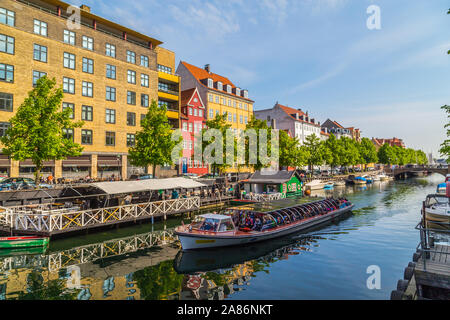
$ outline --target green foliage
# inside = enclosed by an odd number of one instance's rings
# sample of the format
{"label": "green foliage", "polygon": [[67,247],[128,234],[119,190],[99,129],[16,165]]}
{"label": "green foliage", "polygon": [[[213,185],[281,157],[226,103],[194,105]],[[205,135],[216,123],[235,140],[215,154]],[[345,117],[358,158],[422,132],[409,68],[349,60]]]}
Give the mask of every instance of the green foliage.
{"label": "green foliage", "polygon": [[[227,118],[228,114],[226,113],[222,115],[217,114],[215,118],[207,121],[206,123],[207,129],[202,129],[202,136],[205,137],[206,133],[209,129],[215,129],[219,131],[222,135],[224,141],[216,141],[216,137],[212,137],[208,140],[202,139],[202,149],[204,150],[209,147],[219,142],[217,145],[219,148],[219,144],[222,148],[222,157],[221,161],[209,161],[213,172],[219,171],[219,173],[223,172],[231,166],[226,162],[227,156],[236,159],[235,152],[236,148],[234,148],[232,156],[228,151],[226,147],[225,139],[227,130],[231,129],[231,125],[227,123]],[[211,152],[211,157],[216,157],[216,153],[218,151],[215,147]],[[236,141],[234,141],[235,147],[236,145]]]}
{"label": "green foliage", "polygon": [[390,165],[397,164],[397,157],[394,149],[387,143],[385,143],[378,151],[378,156],[380,163],[387,165]]}
{"label": "green foliage", "polygon": [[[256,133],[256,146],[250,147],[250,139],[247,137],[245,137],[245,147],[246,153],[245,158],[245,162],[247,166],[251,166],[255,170],[260,170],[267,167],[270,167],[271,163],[264,164],[261,160],[262,158],[259,154],[261,142],[260,139],[260,131],[267,131],[267,140],[265,144],[267,147],[267,156],[270,156],[272,151],[271,139],[272,135],[271,128],[267,127],[267,122],[256,118],[252,117],[246,126],[246,130],[254,130]],[[256,159],[256,164],[249,164],[251,158]]]}
{"label": "green foliage", "polygon": [[142,130],[136,133],[136,146],[129,149],[129,158],[132,165],[140,167],[144,167],[153,166],[153,177],[155,177],[156,166],[160,165],[173,164],[172,157],[172,149],[183,140],[180,136],[177,141],[172,141],[172,128],[168,121],[167,110],[165,106],[158,107],[157,101],[153,100],[148,110],[146,117],[142,120],[141,124]]}
{"label": "green foliage", "polygon": [[158,265],[149,267],[138,271],[133,274],[133,280],[137,282],[137,285],[140,290],[141,298],[144,300],[160,300],[167,299],[168,296],[181,291],[183,282],[184,275],[178,273],[173,269],[173,260],[170,260],[159,263]]}
{"label": "green foliage", "polygon": [[377,151],[375,146],[371,140],[367,138],[362,138],[361,142],[359,145],[359,150],[361,158],[364,160],[364,164],[377,163],[378,161],[378,156]]}
{"label": "green foliage", "polygon": [[308,159],[308,163],[312,171],[314,169],[314,165],[322,165],[324,162],[325,154],[326,150],[323,143],[321,142],[319,137],[318,137],[314,134],[313,134],[306,137],[304,145],[305,149],[309,155]]}
{"label": "green foliage", "polygon": [[291,138],[285,131],[281,130],[279,132],[279,165],[282,167],[295,167],[293,168],[301,167],[308,164],[308,160],[310,156],[309,152],[307,150],[304,146],[300,146],[300,144],[297,138]]}
{"label": "green foliage", "polygon": [[342,137],[339,139],[341,145],[344,152],[341,157],[341,165],[348,167],[349,166],[353,166],[359,164],[360,164],[360,156],[359,149],[356,142],[352,139],[347,137]]}
{"label": "green foliage", "polygon": [[19,107],[15,116],[10,119],[11,126],[7,131],[5,136],[0,139],[4,146],[3,150],[4,154],[10,155],[13,160],[20,161],[31,159],[36,168],[36,182],[37,184],[44,161],[58,160],[62,160],[70,156],[78,156],[82,153],[83,148],[72,140],[67,138],[63,133],[63,129],[68,128],[77,128],[82,126],[84,122],[73,122],[70,118],[72,112],[69,108],[62,112],[62,106],[63,92],[61,88],[55,88],[56,84],[55,79],[50,79],[45,76],[38,80],[36,87],[28,93],[28,97],[24,101]]}
{"label": "green foliage", "polygon": [[[445,157],[447,158],[447,162],[450,163],[450,139],[446,139],[441,145],[440,154]],[[445,105],[441,107],[447,114],[447,119],[450,120],[450,110],[450,106],[446,105]],[[445,125],[445,127],[447,130],[447,138],[450,138],[450,121]]]}

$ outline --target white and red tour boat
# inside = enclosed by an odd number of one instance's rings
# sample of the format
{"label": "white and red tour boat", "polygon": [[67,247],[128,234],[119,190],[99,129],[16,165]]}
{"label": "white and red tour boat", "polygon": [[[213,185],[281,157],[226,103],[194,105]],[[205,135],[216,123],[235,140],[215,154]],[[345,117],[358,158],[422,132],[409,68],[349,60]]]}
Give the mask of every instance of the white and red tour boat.
{"label": "white and red tour boat", "polygon": [[352,210],[354,205],[345,199],[323,199],[312,202],[310,199],[298,198],[277,200],[267,203],[257,203],[235,208],[228,208],[224,214],[207,214],[197,216],[193,223],[189,225],[183,225],[175,229],[175,233],[178,237],[184,250],[193,250],[218,247],[234,246],[268,240],[310,228],[334,219]]}

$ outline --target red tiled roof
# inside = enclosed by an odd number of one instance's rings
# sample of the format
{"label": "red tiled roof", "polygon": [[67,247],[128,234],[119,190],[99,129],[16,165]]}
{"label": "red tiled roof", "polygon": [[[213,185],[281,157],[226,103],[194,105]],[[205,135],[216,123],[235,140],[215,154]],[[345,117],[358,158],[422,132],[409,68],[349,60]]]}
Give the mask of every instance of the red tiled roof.
{"label": "red tiled roof", "polygon": [[255,102],[253,100],[245,98],[241,96],[239,96],[233,93],[229,93],[226,91],[222,91],[215,88],[210,88],[201,82],[202,80],[210,78],[211,79],[215,82],[219,81],[222,82],[224,89],[226,85],[230,85],[233,89],[237,87],[227,78],[214,73],[208,73],[205,69],[195,66],[183,61],[180,61],[198,81],[200,83],[204,86],[210,90],[216,91],[225,94],[234,96],[251,102]]}
{"label": "red tiled roof", "polygon": [[289,107],[281,105],[278,103],[275,105],[281,108],[281,109],[293,119],[296,121],[298,121],[306,123],[319,127],[321,126],[317,123],[313,123],[302,120],[301,119],[297,120],[295,116],[292,116],[298,113],[300,117],[301,116],[305,116],[304,117],[307,115],[303,111]]}

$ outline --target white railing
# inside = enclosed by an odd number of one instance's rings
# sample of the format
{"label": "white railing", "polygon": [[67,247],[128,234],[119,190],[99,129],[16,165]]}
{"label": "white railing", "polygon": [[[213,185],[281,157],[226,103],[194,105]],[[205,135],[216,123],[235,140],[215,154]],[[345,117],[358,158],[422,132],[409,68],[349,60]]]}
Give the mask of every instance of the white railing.
{"label": "white railing", "polygon": [[255,201],[261,202],[278,200],[282,199],[286,197],[285,194],[281,193],[272,193],[270,194],[250,194],[249,197],[250,200]]}
{"label": "white railing", "polygon": [[82,230],[90,227],[113,224],[128,221],[134,221],[146,218],[164,216],[180,212],[200,210],[200,197],[193,197],[191,198],[184,198],[139,204],[126,205],[117,207],[93,209],[82,211],[78,211],[71,209],[46,210],[38,207],[34,209],[30,207],[23,207],[3,208],[4,211],[0,213],[0,224],[5,228],[11,228],[17,231],[21,231],[34,232],[46,234],[59,233],[77,230]]}
{"label": "white railing", "polygon": [[24,269],[40,267],[41,268],[46,268],[51,272],[56,272],[60,269],[96,261],[97,260],[133,252],[144,249],[148,249],[157,246],[167,245],[173,243],[177,240],[173,228],[161,231],[156,231],[149,233],[118,239],[70,249],[45,255],[30,255],[16,256],[4,258],[0,258],[0,271],[5,272],[17,269]]}

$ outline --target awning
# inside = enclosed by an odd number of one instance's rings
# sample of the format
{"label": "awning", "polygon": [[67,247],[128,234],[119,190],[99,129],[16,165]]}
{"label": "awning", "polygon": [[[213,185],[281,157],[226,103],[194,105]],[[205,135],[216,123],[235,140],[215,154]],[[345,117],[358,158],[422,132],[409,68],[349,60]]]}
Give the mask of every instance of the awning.
{"label": "awning", "polygon": [[113,194],[119,194],[140,192],[151,191],[163,190],[182,189],[190,189],[206,187],[207,185],[200,183],[190,179],[184,178],[171,178],[167,179],[154,179],[135,181],[102,182],[98,183],[89,184],[89,186],[102,190],[104,193],[112,195]]}

